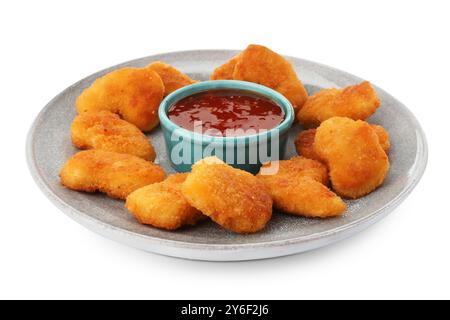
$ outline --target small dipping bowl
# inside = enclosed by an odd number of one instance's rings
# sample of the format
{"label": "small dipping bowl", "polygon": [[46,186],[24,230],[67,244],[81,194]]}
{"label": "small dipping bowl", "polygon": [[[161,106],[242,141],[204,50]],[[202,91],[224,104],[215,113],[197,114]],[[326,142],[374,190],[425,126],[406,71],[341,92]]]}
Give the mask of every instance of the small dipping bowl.
{"label": "small dipping bowl", "polygon": [[[232,166],[254,174],[258,172],[263,162],[280,160],[284,157],[287,139],[287,134],[294,121],[294,110],[289,101],[281,94],[267,87],[250,82],[231,80],[215,80],[196,83],[179,89],[167,96],[161,103],[159,109],[159,117],[169,159],[174,169],[179,172],[189,172],[193,164],[199,160],[209,156],[216,156]],[[277,104],[284,111],[284,120],[275,127],[255,134],[223,137],[219,136],[211,136],[196,132],[180,127],[169,119],[168,112],[172,105],[189,96],[213,90],[229,90],[244,91],[261,96]]]}

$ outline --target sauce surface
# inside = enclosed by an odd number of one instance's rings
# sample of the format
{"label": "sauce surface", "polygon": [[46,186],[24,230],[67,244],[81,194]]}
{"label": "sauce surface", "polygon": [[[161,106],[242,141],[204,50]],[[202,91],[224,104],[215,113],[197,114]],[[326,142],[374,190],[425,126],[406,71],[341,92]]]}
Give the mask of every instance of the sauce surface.
{"label": "sauce surface", "polygon": [[213,90],[199,93],[187,97],[173,104],[168,111],[168,116],[170,120],[179,126],[193,132],[196,125],[196,132],[201,128],[201,133],[213,136],[237,136],[254,134],[262,130],[269,130],[280,124],[284,119],[284,113],[281,107],[271,100],[250,91],[238,90]]}

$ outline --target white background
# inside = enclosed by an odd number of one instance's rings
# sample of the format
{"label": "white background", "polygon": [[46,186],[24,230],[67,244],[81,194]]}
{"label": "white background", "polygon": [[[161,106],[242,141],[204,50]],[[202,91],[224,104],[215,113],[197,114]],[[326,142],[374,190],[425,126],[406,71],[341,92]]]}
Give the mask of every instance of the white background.
{"label": "white background", "polygon": [[[130,1],[1,1],[0,8],[0,104],[2,112],[0,127],[1,150],[0,213],[0,298],[236,298],[450,298],[450,218],[448,182],[450,109],[449,94],[450,52],[449,48],[450,14],[448,1],[251,1]],[[49,202],[36,186],[29,174],[25,159],[25,138],[33,119],[48,101],[67,86],[96,71],[127,60],[168,51],[209,48],[243,48],[250,43],[263,44],[281,53],[320,62],[349,72],[369,80],[387,90],[410,108],[420,121],[427,135],[430,151],[428,167],[423,179],[407,200],[390,216],[361,234],[332,246],[304,254],[263,261],[235,263],[215,263],[187,261],[145,253],[97,236],[69,219]]]}

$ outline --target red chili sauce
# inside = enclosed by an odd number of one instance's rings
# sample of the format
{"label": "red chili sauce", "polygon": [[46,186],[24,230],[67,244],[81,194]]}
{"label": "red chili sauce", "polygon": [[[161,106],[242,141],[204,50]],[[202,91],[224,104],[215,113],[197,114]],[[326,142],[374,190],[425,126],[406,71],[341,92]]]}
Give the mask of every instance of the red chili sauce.
{"label": "red chili sauce", "polygon": [[280,124],[284,119],[284,113],[281,107],[271,100],[253,92],[241,90],[212,90],[195,94],[182,99],[171,106],[168,111],[168,116],[170,120],[179,126],[188,130],[194,131],[194,124],[197,126],[201,125],[201,132],[209,135],[218,136],[235,136],[253,134],[259,132],[259,130],[269,130]]}

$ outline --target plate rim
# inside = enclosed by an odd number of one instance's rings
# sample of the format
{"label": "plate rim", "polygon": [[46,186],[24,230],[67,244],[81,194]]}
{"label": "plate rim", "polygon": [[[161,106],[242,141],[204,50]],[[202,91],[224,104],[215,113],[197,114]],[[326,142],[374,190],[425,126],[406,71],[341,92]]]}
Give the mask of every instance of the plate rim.
{"label": "plate rim", "polygon": [[[100,73],[139,61],[163,55],[196,53],[201,52],[227,52],[231,55],[239,51],[224,49],[202,49],[200,50],[190,50],[166,52],[130,60],[109,67],[93,73],[74,83],[60,92],[43,107],[35,118],[28,132],[26,140],[26,153],[27,165],[34,180],[40,189],[53,204],[71,218],[92,231],[117,241],[117,237],[139,238],[149,245],[162,245],[177,249],[188,249],[192,251],[217,251],[218,257],[211,257],[207,254],[202,254],[198,256],[187,256],[180,253],[174,254],[167,253],[162,250],[147,250],[155,253],[177,257],[199,260],[224,261],[251,260],[281,256],[298,253],[324,246],[324,245],[344,239],[365,229],[391,212],[411,193],[423,176],[428,162],[428,146],[425,134],[419,122],[412,112],[400,101],[387,92],[375,85],[376,89],[394,99],[409,115],[415,125],[417,147],[416,160],[411,170],[411,179],[406,187],[394,198],[372,213],[350,223],[328,230],[303,236],[286,239],[248,243],[230,244],[199,243],[153,237],[117,227],[94,218],[88,214],[73,207],[55,194],[43,179],[36,162],[34,146],[34,134],[45,112],[52,106],[53,102],[76,86],[85,79]],[[220,254],[226,251],[234,252],[239,251],[245,252],[249,250],[276,248],[283,248],[288,247],[296,247],[288,253],[272,254],[267,256],[261,255],[257,257],[241,256],[221,259]],[[327,65],[304,59],[290,56],[284,56],[289,59],[295,59],[305,63],[316,65],[343,74],[359,78],[349,73]],[[139,245],[135,245],[128,243],[130,246],[139,247]],[[317,245],[310,245],[315,241]]]}

